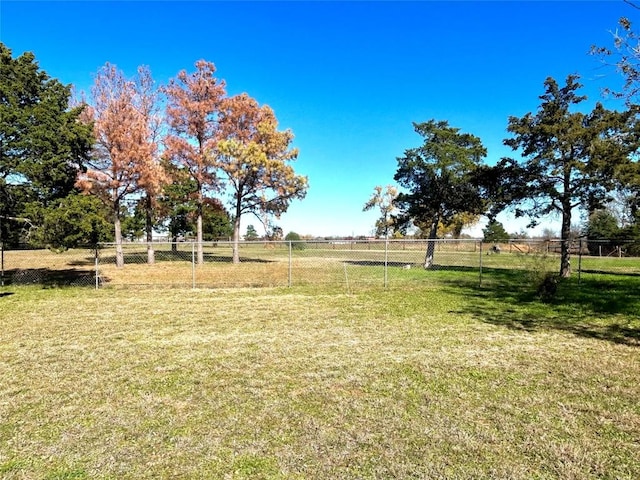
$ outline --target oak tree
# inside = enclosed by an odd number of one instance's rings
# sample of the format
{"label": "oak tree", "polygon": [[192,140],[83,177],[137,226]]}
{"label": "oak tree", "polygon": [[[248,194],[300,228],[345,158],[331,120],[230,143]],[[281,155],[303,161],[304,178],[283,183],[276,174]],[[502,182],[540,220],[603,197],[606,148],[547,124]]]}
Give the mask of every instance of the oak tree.
{"label": "oak tree", "polygon": [[197,215],[197,207],[196,198],[197,186],[195,181],[189,173],[186,167],[174,164],[166,157],[161,160],[165,171],[169,178],[169,183],[165,187],[158,199],[158,214],[160,218],[160,223],[165,226],[172,244],[172,250],[177,252],[177,241],[196,231]]}
{"label": "oak tree", "polygon": [[476,224],[481,219],[481,215],[477,213],[471,213],[463,212],[453,216],[453,218],[449,221],[447,225],[440,223],[437,233],[439,237],[444,237],[449,236],[455,239],[459,239],[462,234],[462,230],[466,227]]}

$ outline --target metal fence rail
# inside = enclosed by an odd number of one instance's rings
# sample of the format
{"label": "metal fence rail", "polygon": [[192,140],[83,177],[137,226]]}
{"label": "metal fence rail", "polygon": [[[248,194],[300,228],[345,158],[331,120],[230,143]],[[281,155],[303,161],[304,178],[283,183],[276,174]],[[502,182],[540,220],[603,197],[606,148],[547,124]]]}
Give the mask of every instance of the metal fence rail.
{"label": "metal fence rail", "polygon": [[[561,241],[514,240],[496,245],[483,243],[479,240],[349,240],[315,241],[240,242],[239,247],[240,264],[233,264],[233,243],[225,241],[202,243],[202,262],[198,263],[197,244],[192,242],[166,243],[126,243],[122,245],[124,266],[116,266],[116,244],[102,244],[97,248],[74,249],[58,253],[43,249],[6,249],[1,246],[1,286],[31,284],[84,286],[96,288],[148,286],[191,288],[252,287],[338,285],[349,289],[361,285],[388,287],[408,282],[437,280],[449,275],[482,283],[500,271],[513,270],[542,273],[558,271]],[[625,274],[640,275],[640,256],[633,256],[635,245],[611,241],[589,242],[582,240],[571,243],[573,274]],[[434,259],[425,268],[428,252]]]}

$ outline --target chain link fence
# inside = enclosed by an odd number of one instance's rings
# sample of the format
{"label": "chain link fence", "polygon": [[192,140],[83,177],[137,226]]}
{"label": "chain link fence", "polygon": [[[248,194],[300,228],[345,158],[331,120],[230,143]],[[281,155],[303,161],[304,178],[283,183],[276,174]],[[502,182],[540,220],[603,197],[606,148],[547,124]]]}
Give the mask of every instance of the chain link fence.
{"label": "chain link fence", "polygon": [[96,287],[101,285],[95,249],[77,249],[57,252],[46,249],[35,249],[25,246],[9,249],[0,243],[0,283],[2,287],[9,285],[75,286]]}
{"label": "chain link fence", "polygon": [[[315,241],[279,241],[239,242],[240,263],[233,263],[233,242],[205,242],[201,244],[201,254],[195,242],[161,243],[126,243],[122,245],[123,266],[116,266],[116,244],[102,244],[97,247],[55,252],[44,249],[0,249],[2,258],[1,286],[34,284],[48,286],[66,285],[105,288],[148,286],[188,288],[267,287],[334,285],[350,290],[359,286],[401,286],[409,282],[449,281],[462,280],[483,284],[505,271],[516,271],[538,274],[559,271],[561,240],[514,240],[498,244],[487,244],[479,240],[347,240]],[[573,273],[578,275],[603,274],[640,275],[640,254],[637,243],[626,242],[574,240],[570,245]]]}

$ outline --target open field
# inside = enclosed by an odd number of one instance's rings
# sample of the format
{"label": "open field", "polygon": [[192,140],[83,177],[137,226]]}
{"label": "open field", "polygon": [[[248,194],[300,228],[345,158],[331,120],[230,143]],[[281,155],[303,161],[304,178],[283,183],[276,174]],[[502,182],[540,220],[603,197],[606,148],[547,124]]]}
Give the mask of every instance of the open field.
{"label": "open field", "polygon": [[218,290],[196,289],[112,289],[8,287],[0,291],[0,478],[9,479],[261,478],[265,479],[342,478],[564,478],[640,479],[640,276],[594,275],[562,285],[555,300],[545,304],[536,299],[524,274],[507,270],[495,272],[486,288],[478,288],[476,275],[461,271],[441,271],[437,281],[423,279],[417,269],[406,272],[416,277],[396,289],[360,288],[350,295],[340,286]]}

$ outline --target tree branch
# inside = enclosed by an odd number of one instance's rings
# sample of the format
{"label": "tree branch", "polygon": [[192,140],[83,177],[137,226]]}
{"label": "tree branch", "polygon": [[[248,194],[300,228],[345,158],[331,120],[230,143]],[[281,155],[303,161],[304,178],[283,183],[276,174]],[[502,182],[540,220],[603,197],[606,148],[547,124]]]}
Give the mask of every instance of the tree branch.
{"label": "tree branch", "polygon": [[32,229],[34,226],[30,219],[22,217],[15,217],[3,215],[0,215],[0,218],[8,220],[18,221],[19,222],[28,223]]}

